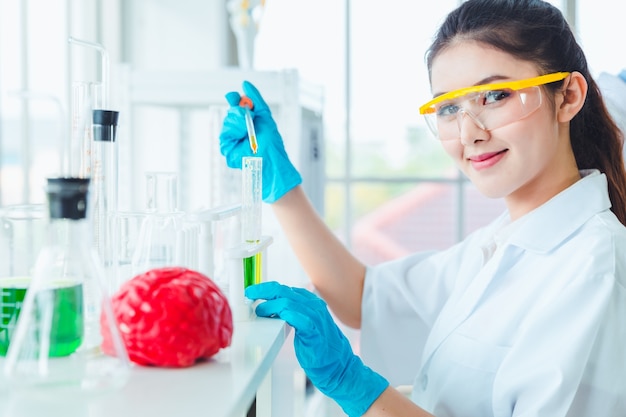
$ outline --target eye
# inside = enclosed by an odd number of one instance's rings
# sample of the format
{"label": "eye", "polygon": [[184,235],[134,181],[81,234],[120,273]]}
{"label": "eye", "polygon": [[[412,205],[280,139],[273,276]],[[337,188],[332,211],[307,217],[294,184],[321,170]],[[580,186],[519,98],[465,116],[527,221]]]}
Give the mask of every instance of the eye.
{"label": "eye", "polygon": [[481,99],[483,105],[487,105],[499,102],[506,99],[514,93],[510,90],[493,90],[491,91],[487,91],[482,94],[482,101]]}
{"label": "eye", "polygon": [[458,112],[460,108],[459,106],[453,103],[441,103],[443,104],[436,109],[436,113],[438,117],[442,117],[455,116]]}

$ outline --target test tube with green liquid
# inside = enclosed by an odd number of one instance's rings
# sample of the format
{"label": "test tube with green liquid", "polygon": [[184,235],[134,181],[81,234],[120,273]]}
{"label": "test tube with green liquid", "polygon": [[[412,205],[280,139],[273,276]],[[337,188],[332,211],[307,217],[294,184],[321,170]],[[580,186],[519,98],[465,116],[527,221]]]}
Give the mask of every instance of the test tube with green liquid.
{"label": "test tube with green liquid", "polygon": [[[262,219],[262,157],[244,157],[242,161],[242,237],[244,242],[248,244],[259,244],[261,239]],[[244,283],[244,288],[257,283],[260,283],[262,278],[262,254],[259,252],[254,255],[243,259]]]}

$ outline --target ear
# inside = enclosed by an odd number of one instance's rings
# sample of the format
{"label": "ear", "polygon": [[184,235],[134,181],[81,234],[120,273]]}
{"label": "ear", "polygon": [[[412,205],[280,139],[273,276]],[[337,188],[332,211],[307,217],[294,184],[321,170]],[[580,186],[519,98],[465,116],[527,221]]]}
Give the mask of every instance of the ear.
{"label": "ear", "polygon": [[577,72],[572,72],[565,80],[563,94],[557,113],[558,122],[569,122],[580,110],[584,104],[586,98],[588,87],[587,81],[581,73]]}

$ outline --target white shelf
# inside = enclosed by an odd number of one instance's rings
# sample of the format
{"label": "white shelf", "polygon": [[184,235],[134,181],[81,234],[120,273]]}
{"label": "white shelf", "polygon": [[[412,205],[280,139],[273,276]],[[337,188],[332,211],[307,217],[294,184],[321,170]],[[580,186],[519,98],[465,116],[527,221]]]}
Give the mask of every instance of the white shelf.
{"label": "white shelf", "polygon": [[[9,417],[111,417],[135,417],[139,416],[162,417],[180,416],[189,417],[243,417],[257,395],[257,417],[274,417],[278,414],[271,410],[282,408],[273,401],[286,401],[285,395],[293,395],[283,387],[277,388],[273,386],[278,383],[285,384],[284,378],[272,378],[272,368],[290,332],[290,327],[281,320],[275,319],[256,318],[250,321],[235,322],[232,345],[221,351],[209,361],[186,368],[179,369],[133,366],[128,383],[118,392],[104,397],[83,402],[76,398],[60,398],[53,403],[39,401],[35,398],[21,399],[16,395],[0,394],[0,415]],[[273,400],[272,391],[280,394]]]}

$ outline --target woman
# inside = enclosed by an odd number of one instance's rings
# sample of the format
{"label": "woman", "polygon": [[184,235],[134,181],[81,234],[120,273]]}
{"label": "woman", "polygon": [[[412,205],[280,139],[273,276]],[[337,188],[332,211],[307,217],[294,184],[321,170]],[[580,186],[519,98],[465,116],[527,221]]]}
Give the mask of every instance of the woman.
{"label": "woman", "polygon": [[[541,0],[469,0],[451,13],[443,23],[426,57],[434,99],[420,108],[448,154],[483,194],[506,201],[507,210],[501,217],[448,250],[418,254],[369,268],[350,254],[317,217],[299,185],[300,177],[286,157],[278,130],[258,91],[246,81],[242,90],[254,101],[259,150],[264,159],[264,199],[271,204],[308,276],[335,315],[347,325],[361,329],[361,349],[370,369],[356,357],[328,314],[325,303],[310,292],[269,282],[247,288],[249,298],[268,300],[257,307],[257,315],[281,317],[294,326],[296,354],[307,375],[320,390],[338,402],[349,415],[386,416],[569,416],[626,416],[626,177],[621,151],[623,137],[608,114],[580,47],[559,10]],[[237,166],[246,150],[245,128],[237,92],[228,94],[232,106],[220,137],[222,151],[230,166]],[[386,382],[404,383],[409,373],[413,379],[412,404]]]}

